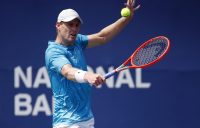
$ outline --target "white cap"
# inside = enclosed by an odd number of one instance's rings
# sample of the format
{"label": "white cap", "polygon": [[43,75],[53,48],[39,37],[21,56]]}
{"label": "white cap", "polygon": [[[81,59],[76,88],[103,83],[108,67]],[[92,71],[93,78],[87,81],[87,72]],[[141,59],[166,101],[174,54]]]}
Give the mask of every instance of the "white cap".
{"label": "white cap", "polygon": [[80,20],[81,23],[83,23],[83,22],[79,15],[75,10],[71,9],[64,9],[66,10],[62,10],[58,16],[57,21],[58,22],[62,22],[60,21],[67,22],[71,21],[75,19],[76,19],[76,18]]}

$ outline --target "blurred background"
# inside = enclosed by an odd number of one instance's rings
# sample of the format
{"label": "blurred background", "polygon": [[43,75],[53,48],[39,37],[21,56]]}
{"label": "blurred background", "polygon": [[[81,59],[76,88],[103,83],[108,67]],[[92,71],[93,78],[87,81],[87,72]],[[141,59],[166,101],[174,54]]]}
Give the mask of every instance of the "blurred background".
{"label": "blurred background", "polygon": [[[92,99],[92,106],[95,118],[95,128],[190,128],[200,128],[200,68],[199,31],[200,27],[199,0],[193,0],[186,2],[179,0],[169,0],[165,1],[159,0],[137,0],[136,4],[141,4],[141,8],[135,13],[134,18],[126,28],[116,37],[106,45],[91,49],[87,49],[85,52],[89,70],[103,74],[111,70],[119,65],[143,42],[153,37],[163,35],[168,37],[171,42],[171,48],[169,52],[162,61],[151,67],[143,69],[127,70],[108,79],[106,83],[99,88],[93,88]],[[0,112],[0,127],[9,128],[51,128],[52,116],[52,94],[48,77],[44,61],[44,53],[49,40],[54,40],[56,35],[55,28],[56,19],[60,11],[67,8],[73,8],[79,13],[84,22],[81,27],[80,33],[85,35],[95,33],[120,18],[120,11],[126,1],[122,0],[103,0],[99,1],[85,0],[2,0],[0,2],[0,35],[1,39],[0,44]]]}

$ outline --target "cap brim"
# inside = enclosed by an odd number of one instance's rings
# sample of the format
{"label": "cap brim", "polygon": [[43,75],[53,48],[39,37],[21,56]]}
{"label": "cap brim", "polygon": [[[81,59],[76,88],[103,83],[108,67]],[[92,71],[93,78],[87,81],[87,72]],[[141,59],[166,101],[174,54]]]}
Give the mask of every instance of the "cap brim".
{"label": "cap brim", "polygon": [[69,22],[75,19],[78,19],[81,23],[82,25],[83,23],[83,22],[81,18],[79,17],[69,17],[71,18],[67,18],[62,20],[58,20],[58,22],[62,22],[61,21],[65,22]]}

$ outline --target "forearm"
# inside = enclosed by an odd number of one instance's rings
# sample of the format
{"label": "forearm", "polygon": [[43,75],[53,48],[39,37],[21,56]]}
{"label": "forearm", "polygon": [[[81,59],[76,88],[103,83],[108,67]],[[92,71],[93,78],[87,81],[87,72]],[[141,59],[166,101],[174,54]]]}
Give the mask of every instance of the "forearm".
{"label": "forearm", "polygon": [[128,17],[122,17],[115,22],[108,26],[104,28],[99,32],[95,34],[93,34],[88,36],[89,40],[88,46],[87,47],[89,48],[104,44],[108,42],[118,34],[129,22],[132,18],[132,16]]}
{"label": "forearm", "polygon": [[129,22],[132,18],[133,17],[127,17],[129,18],[125,17],[121,17],[121,18],[117,20],[117,21],[101,30],[99,33],[98,33],[100,37],[104,37],[104,43],[108,42],[109,41],[114,37],[120,32],[121,32],[121,31]]}
{"label": "forearm", "polygon": [[91,72],[84,71],[73,67],[70,65],[68,64],[63,66],[61,71],[62,75],[66,77],[69,80],[75,81],[79,83],[86,83],[86,82],[92,85],[93,85],[97,86],[103,83],[104,81],[104,77],[102,75],[93,73]]}
{"label": "forearm", "polygon": [[61,71],[62,75],[66,77],[66,78],[70,80],[75,81],[75,73],[79,70],[75,68],[74,68],[70,65],[66,64],[68,65],[65,65],[63,66]]}

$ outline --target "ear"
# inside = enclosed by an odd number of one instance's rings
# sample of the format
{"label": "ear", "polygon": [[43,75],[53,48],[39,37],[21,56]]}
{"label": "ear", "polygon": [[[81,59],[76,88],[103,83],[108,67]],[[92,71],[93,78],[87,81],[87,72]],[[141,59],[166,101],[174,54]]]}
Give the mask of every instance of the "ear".
{"label": "ear", "polygon": [[60,22],[56,22],[55,28],[56,26],[57,30],[61,24]]}

